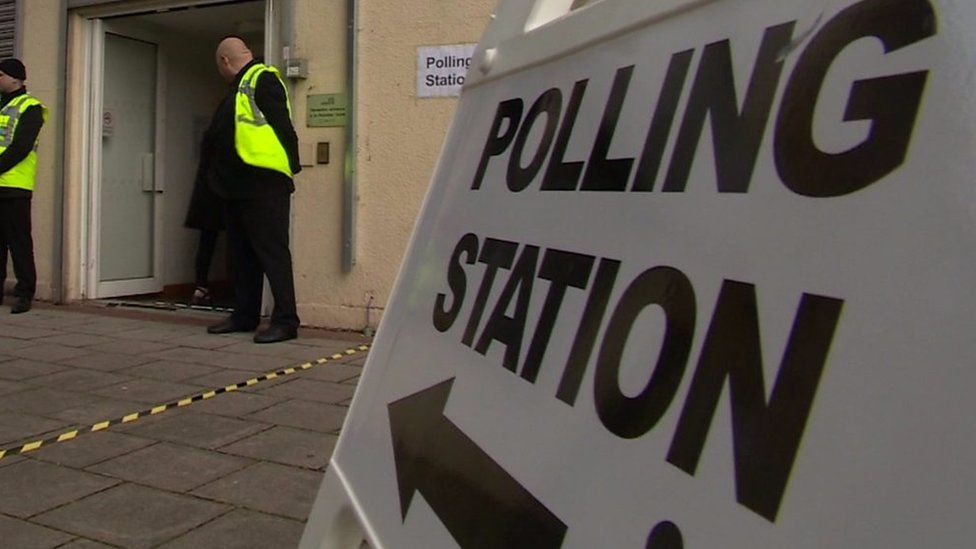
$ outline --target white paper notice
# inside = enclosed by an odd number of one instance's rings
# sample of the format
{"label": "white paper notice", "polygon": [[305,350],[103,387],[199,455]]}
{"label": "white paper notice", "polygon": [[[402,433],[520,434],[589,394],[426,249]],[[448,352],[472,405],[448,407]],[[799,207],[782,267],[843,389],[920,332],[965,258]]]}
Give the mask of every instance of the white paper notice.
{"label": "white paper notice", "polygon": [[457,45],[425,46],[418,48],[417,63],[417,87],[418,97],[455,97],[460,95],[476,44],[459,44]]}

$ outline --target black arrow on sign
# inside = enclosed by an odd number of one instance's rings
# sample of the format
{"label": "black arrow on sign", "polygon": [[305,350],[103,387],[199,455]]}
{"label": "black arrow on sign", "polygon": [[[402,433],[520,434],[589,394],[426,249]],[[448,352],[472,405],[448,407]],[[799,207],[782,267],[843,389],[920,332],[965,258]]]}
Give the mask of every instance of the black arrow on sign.
{"label": "black arrow on sign", "polygon": [[415,492],[419,491],[460,546],[465,549],[530,547],[535,548],[557,547],[561,545],[567,529],[566,525],[510,475],[443,414],[454,378],[388,404],[402,515],[405,519]]}

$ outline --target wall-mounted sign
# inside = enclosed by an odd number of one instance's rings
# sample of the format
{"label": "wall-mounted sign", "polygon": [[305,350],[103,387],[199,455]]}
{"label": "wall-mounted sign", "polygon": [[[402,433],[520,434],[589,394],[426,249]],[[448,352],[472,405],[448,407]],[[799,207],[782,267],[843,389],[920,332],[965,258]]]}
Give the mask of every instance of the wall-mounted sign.
{"label": "wall-mounted sign", "polygon": [[316,94],[307,96],[307,127],[338,127],[345,126],[347,122],[347,102],[345,93],[337,93],[333,94]]}
{"label": "wall-mounted sign", "polygon": [[417,97],[455,97],[460,95],[476,44],[459,44],[457,45],[428,46],[418,47],[417,64]]}
{"label": "wall-mounted sign", "polygon": [[112,112],[108,110],[103,111],[102,124],[102,137],[109,137],[113,135],[114,131],[114,117]]}

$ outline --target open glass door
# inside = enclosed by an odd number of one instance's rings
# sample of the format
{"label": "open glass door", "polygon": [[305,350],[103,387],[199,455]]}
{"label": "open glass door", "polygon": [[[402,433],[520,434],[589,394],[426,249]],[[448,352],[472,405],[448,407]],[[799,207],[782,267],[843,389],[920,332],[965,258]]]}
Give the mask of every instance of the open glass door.
{"label": "open glass door", "polygon": [[99,21],[95,21],[93,60],[98,67],[93,72],[93,115],[99,118],[92,123],[92,210],[94,214],[91,227],[93,297],[107,297],[158,292],[162,289],[161,264],[161,220],[163,189],[157,159],[159,120],[160,59],[158,45],[146,37],[123,33]]}

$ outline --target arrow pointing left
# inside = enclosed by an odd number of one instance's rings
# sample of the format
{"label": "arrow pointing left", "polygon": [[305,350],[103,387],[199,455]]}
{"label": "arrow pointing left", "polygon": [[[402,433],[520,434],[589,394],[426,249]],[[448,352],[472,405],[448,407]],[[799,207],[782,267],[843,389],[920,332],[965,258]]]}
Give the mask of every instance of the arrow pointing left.
{"label": "arrow pointing left", "polygon": [[402,515],[405,519],[414,494],[419,491],[460,546],[465,549],[524,547],[538,548],[557,547],[561,546],[567,526],[443,414],[454,378],[389,404],[388,409],[393,440]]}

